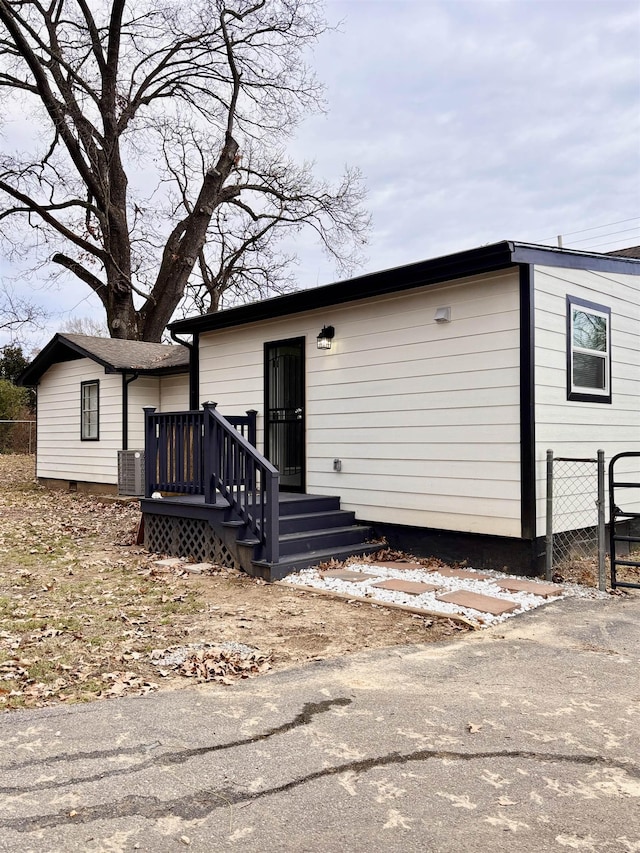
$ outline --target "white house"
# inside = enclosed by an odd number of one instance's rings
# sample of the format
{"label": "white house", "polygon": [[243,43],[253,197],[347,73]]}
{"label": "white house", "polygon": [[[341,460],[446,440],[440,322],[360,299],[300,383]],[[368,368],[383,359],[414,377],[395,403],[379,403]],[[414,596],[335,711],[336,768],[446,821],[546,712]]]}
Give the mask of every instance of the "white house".
{"label": "white house", "polygon": [[[280,486],[285,492],[340,497],[340,507],[393,544],[415,552],[472,559],[475,565],[510,567],[533,572],[544,549],[546,449],[551,448],[557,456],[592,456],[601,447],[609,458],[621,451],[640,450],[640,259],[503,242],[171,324],[172,334],[193,335],[192,385],[196,399],[216,401],[219,415],[257,410],[257,450],[279,470]],[[160,515],[195,519],[193,506],[143,501],[146,516],[161,527]],[[288,567],[259,557],[252,562],[267,577],[277,577]],[[200,505],[196,515],[213,530],[216,524]],[[228,498],[230,494],[216,473],[216,489]],[[312,557],[327,550],[314,543]],[[251,536],[262,538],[258,523]],[[165,548],[171,536],[163,529]]]}
{"label": "white house", "polygon": [[154,406],[165,411],[189,408],[189,352],[186,347],[110,339],[65,333],[55,335],[28,367],[20,378],[22,385],[37,386],[37,450],[36,471],[38,480],[46,485],[103,492],[114,491],[118,485],[118,451],[144,449],[144,423],[143,406]]}

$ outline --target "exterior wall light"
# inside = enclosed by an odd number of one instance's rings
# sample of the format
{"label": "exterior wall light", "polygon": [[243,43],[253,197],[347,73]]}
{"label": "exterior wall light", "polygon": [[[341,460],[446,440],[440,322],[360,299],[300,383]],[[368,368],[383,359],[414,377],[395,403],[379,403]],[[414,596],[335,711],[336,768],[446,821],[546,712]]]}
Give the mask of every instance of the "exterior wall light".
{"label": "exterior wall light", "polygon": [[333,326],[324,326],[317,337],[317,348],[323,350],[327,350],[331,349],[333,339],[335,335],[335,330]]}
{"label": "exterior wall light", "polygon": [[451,321],[451,309],[449,305],[445,307],[437,307],[434,318],[435,322],[440,324],[447,323]]}

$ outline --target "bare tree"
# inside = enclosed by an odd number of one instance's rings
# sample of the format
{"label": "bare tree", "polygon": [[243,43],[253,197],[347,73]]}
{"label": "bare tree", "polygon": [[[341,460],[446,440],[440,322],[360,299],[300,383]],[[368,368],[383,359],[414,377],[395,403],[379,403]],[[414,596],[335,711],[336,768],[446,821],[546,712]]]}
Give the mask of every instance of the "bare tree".
{"label": "bare tree", "polygon": [[64,332],[89,336],[106,338],[110,337],[106,323],[100,318],[85,316],[74,316],[67,319],[61,326],[59,331]]}
{"label": "bare tree", "polygon": [[42,309],[27,299],[17,295],[12,287],[2,284],[0,288],[0,331],[11,333],[11,337],[15,337],[27,327],[40,326],[45,315]]}
{"label": "bare tree", "polygon": [[[306,228],[315,230],[325,250],[346,270],[356,264],[368,225],[359,173],[347,169],[336,187],[315,178],[310,164],[297,165],[287,156],[284,144],[304,115],[323,107],[322,90],[304,61],[304,52],[327,29],[316,0],[135,0],[0,0],[0,91],[5,93],[4,115],[27,115],[37,132],[24,153],[0,157],[0,225],[15,249],[54,251],[52,261],[87,284],[103,302],[111,336],[156,341],[187,292],[202,310],[217,310],[220,295],[233,289],[253,295],[292,285],[288,270],[291,259],[281,248],[282,235]],[[32,244],[14,230],[26,222],[31,226]]]}

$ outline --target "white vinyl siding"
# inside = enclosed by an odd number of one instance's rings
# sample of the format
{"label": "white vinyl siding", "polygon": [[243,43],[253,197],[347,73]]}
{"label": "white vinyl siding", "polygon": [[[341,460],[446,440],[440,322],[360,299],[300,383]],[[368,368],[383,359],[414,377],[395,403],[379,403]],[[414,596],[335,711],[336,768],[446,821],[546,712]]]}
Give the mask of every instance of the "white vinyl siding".
{"label": "white vinyl siding", "polygon": [[[607,464],[616,453],[640,450],[640,276],[560,268],[536,267],[534,273],[535,300],[536,451],[537,509],[537,536],[543,536],[545,531],[545,457],[547,449],[552,449],[555,455],[565,457],[595,458],[598,449],[604,449]],[[566,296],[575,297],[610,309],[611,375],[611,404],[590,401],[567,400],[567,345]],[[637,460],[615,469],[626,477],[640,479],[640,465]],[[640,512],[640,504],[635,503],[633,509]]]}
{"label": "white vinyl siding", "polygon": [[143,449],[145,445],[143,408],[147,406],[154,406],[157,410],[163,412],[188,410],[189,386],[189,380],[188,373],[161,377],[142,375],[128,385],[129,391],[128,410],[129,422],[128,445],[129,449]]}
{"label": "white vinyl siding", "polygon": [[[104,368],[89,358],[53,364],[41,378],[37,392],[38,445],[37,450],[37,477],[95,483],[117,484],[117,453],[123,446],[122,414],[123,378],[121,374],[106,374]],[[128,449],[135,450],[144,449],[144,406],[152,406],[165,411],[188,409],[188,373],[164,377],[142,375],[128,383]],[[81,383],[99,381],[99,440],[81,440]]]}
{"label": "white vinyl siding", "polygon": [[128,450],[143,450],[145,445],[144,426],[144,417],[143,406],[153,406],[159,409],[159,387],[160,381],[158,377],[142,375],[128,385]]}
{"label": "white vinyl siding", "polygon": [[160,377],[160,387],[159,410],[163,412],[178,411],[185,411],[189,410],[189,376],[186,372],[185,374],[166,376]]}
{"label": "white vinyl siding", "polygon": [[[122,396],[122,381],[120,375],[106,375],[103,368],[89,358],[54,364],[43,376],[38,386],[37,409],[38,446],[37,451],[37,476],[86,482],[117,483],[117,450],[121,448],[122,432],[121,404]],[[100,426],[99,441],[81,441],[81,382],[98,380],[100,384]]]}
{"label": "white vinyl siding", "polygon": [[[307,492],[340,495],[343,505],[365,520],[510,536],[520,536],[519,289],[517,270],[501,272],[332,307],[231,329],[200,335],[200,398],[216,401],[222,414],[241,414],[252,408],[258,410],[258,446],[262,448],[264,343],[303,335],[306,340],[306,400]],[[318,351],[315,341],[321,327],[336,327],[331,351]],[[437,307],[451,306],[451,323],[436,324],[434,318]],[[342,472],[333,472],[333,458],[342,459]]]}

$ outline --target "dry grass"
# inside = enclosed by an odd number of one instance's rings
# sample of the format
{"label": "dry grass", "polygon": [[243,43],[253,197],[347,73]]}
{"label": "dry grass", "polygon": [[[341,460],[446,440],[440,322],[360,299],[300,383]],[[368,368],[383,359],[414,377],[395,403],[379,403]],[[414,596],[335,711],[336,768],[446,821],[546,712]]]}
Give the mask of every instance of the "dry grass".
{"label": "dry grass", "polygon": [[4,486],[0,495],[0,709],[78,701],[178,687],[191,683],[176,671],[162,674],[149,658],[151,650],[196,643],[239,642],[253,647],[276,668],[366,648],[439,640],[461,629],[447,619],[430,620],[284,589],[220,568],[208,576],[161,571],[154,565],[158,558],[131,544],[139,518],[138,504],[104,503],[92,496],[45,490],[33,481],[33,457],[0,456],[0,478]]}

